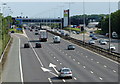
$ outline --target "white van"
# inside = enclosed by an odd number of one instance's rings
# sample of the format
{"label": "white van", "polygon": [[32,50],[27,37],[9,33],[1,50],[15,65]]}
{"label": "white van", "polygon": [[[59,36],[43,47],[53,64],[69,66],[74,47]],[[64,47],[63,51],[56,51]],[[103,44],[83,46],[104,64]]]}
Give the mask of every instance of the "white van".
{"label": "white van", "polygon": [[55,40],[52,42],[56,43],[60,43],[60,36],[54,36],[53,40]]}
{"label": "white van", "polygon": [[118,38],[118,34],[116,32],[112,32],[112,37],[114,38]]}

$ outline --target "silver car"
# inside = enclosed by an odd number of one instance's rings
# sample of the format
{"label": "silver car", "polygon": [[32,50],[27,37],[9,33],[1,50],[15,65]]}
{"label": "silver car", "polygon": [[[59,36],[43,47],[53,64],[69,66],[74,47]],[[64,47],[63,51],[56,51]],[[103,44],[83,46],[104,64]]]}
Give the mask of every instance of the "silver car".
{"label": "silver car", "polygon": [[62,78],[60,77],[64,78],[62,77],[68,77],[72,79],[72,70],[69,68],[63,68],[59,70],[59,77]]}
{"label": "silver car", "polygon": [[91,39],[91,41],[90,39],[88,43],[91,44],[95,44],[95,41]]}
{"label": "silver car", "polygon": [[101,40],[100,43],[102,45],[107,45],[107,42],[105,40]]}

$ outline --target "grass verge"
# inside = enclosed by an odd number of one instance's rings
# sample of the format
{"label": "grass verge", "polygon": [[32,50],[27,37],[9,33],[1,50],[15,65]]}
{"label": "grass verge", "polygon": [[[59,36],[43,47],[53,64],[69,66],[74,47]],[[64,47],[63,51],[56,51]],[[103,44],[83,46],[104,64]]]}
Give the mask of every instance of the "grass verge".
{"label": "grass verge", "polygon": [[64,28],[64,30],[68,30],[75,31],[80,31],[80,29],[78,28]]}
{"label": "grass verge", "polygon": [[23,34],[23,31],[21,30],[17,30],[13,28],[12,30],[12,28],[8,30],[11,31],[9,32],[14,31],[15,33],[19,33]]}

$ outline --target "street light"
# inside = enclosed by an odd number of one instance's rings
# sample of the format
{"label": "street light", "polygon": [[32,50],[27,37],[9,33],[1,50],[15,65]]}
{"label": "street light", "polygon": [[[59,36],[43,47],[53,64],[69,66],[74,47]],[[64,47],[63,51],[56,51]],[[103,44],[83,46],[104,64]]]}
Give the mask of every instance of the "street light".
{"label": "street light", "polygon": [[110,10],[111,12],[110,7],[110,0],[109,1],[109,51],[112,51],[110,50],[111,38],[111,15]]}
{"label": "street light", "polygon": [[62,21],[63,9],[64,6],[59,6],[61,7],[60,11],[61,21],[61,31],[62,29]]}
{"label": "street light", "polygon": [[83,33],[83,42],[85,42],[85,4],[84,0],[83,1],[83,30],[84,28]]}

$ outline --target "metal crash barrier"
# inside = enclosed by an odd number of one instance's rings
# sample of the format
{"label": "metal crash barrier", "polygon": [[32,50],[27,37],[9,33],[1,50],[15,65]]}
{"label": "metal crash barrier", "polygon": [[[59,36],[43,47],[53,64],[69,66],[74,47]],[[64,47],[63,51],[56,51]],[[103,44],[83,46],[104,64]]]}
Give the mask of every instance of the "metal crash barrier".
{"label": "metal crash barrier", "polygon": [[71,42],[76,44],[80,46],[90,50],[97,53],[102,55],[113,60],[118,62],[119,64],[120,62],[120,53],[113,52],[108,50],[95,45],[91,45],[87,43],[77,39],[67,36],[62,35],[52,31],[46,30],[49,32],[55,35],[59,36],[64,39],[67,40],[71,41]]}

